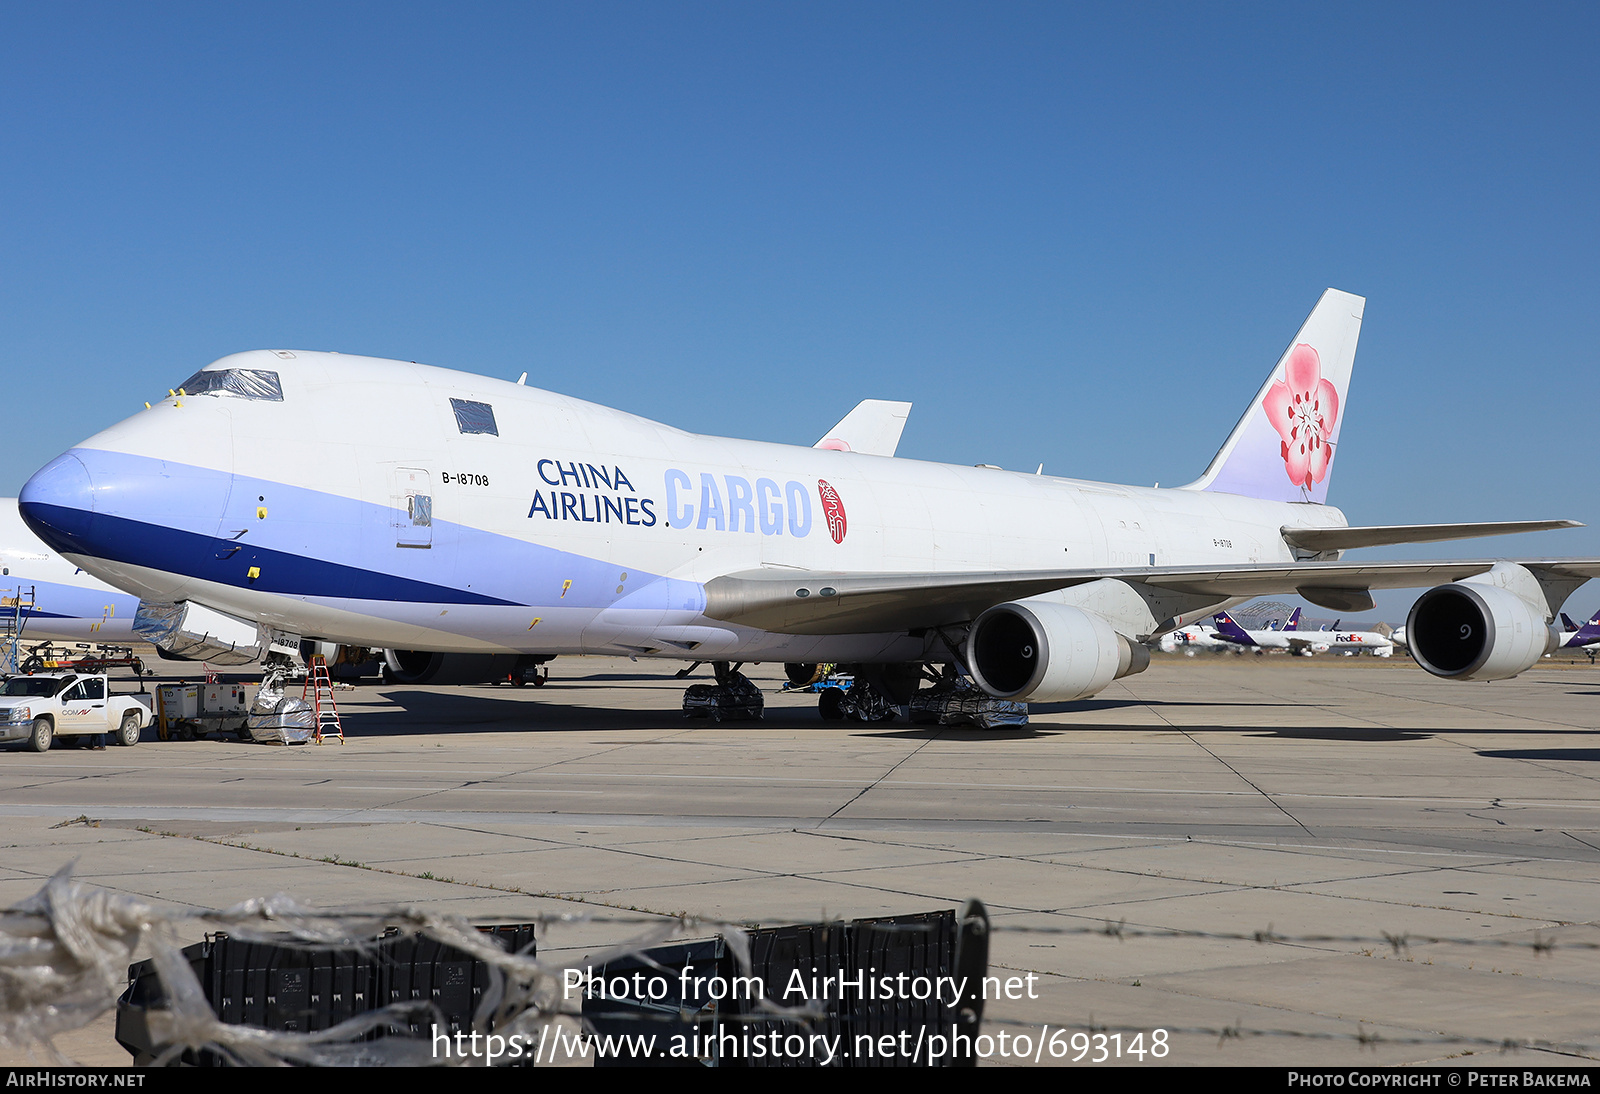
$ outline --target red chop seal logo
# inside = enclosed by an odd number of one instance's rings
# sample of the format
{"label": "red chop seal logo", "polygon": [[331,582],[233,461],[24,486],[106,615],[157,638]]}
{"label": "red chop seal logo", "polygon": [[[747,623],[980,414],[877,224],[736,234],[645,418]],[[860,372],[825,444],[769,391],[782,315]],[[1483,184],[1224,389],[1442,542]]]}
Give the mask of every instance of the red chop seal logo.
{"label": "red chop seal logo", "polygon": [[838,493],[827,481],[818,479],[818,490],[829,531],[835,544],[842,543],[847,531],[847,523],[845,509]]}

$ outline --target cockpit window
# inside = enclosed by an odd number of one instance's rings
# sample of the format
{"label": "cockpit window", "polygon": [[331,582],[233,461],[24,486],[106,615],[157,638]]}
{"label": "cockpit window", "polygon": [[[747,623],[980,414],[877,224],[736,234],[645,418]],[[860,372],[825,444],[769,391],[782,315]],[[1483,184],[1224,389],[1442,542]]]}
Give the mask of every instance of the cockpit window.
{"label": "cockpit window", "polygon": [[203,370],[193,375],[181,385],[181,390],[188,395],[204,394],[270,401],[284,401],[278,373],[270,370],[242,369],[221,370]]}
{"label": "cockpit window", "polygon": [[464,434],[487,434],[499,436],[492,405],[481,402],[452,398],[451,402],[460,432]]}

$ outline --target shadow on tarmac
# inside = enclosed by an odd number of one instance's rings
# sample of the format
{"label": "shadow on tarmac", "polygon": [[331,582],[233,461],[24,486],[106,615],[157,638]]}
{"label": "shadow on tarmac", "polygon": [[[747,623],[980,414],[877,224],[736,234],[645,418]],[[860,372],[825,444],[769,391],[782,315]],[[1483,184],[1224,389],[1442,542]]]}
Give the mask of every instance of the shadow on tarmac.
{"label": "shadow on tarmac", "polygon": [[1574,749],[1479,750],[1477,754],[1489,758],[1504,758],[1530,760],[1564,760],[1594,762],[1600,762],[1600,749]]}
{"label": "shadow on tarmac", "polygon": [[[1253,737],[1304,740],[1318,740],[1368,742],[1410,741],[1433,739],[1434,733],[1366,727],[1323,728],[1319,727],[1299,727],[1294,729],[1277,730],[1248,734]],[[1225,727],[1210,727],[1214,729]]]}

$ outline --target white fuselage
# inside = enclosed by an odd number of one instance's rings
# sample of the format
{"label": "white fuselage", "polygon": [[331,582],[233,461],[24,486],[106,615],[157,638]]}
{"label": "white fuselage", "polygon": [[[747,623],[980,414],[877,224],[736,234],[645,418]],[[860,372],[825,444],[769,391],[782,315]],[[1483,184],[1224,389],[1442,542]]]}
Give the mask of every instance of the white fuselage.
{"label": "white fuselage", "polygon": [[[1107,485],[1029,474],[689,434],[633,415],[533,388],[426,366],[336,354],[257,351],[220,360],[213,368],[271,370],[281,378],[282,401],[209,394],[172,397],[89,439],[38,475],[23,498],[69,511],[72,495],[92,499],[92,515],[61,516],[81,529],[71,561],[151,602],[189,599],[284,632],[364,645],[454,652],[613,653],[803,661],[916,660],[924,640],[901,634],[801,636],[769,633],[705,617],[704,581],[760,567],[860,573],[960,573],[1089,568],[1293,562],[1281,526],[1343,526],[1343,514],[1328,506],[1264,501],[1226,493]],[[1049,597],[1092,607],[1130,637],[1153,634],[1164,616],[1118,582],[1094,582]],[[495,433],[467,432],[452,401],[491,406]],[[1191,599],[1180,607],[1184,622],[1217,608]]]}
{"label": "white fuselage", "polygon": [[1328,631],[1324,632],[1302,632],[1302,637],[1312,639],[1314,643],[1313,649],[1319,652],[1329,651],[1364,652],[1380,656],[1390,656],[1395,644],[1390,638],[1376,632],[1348,631]]}

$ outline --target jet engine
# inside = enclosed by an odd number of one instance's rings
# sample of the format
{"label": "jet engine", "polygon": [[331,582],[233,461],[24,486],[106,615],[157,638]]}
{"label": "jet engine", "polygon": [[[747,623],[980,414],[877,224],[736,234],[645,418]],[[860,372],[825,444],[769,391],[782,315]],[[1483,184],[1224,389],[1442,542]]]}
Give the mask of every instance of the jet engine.
{"label": "jet engine", "polygon": [[1543,611],[1526,598],[1502,586],[1465,581],[1439,586],[1424,593],[1413,605],[1404,629],[1407,643],[1415,660],[1434,676],[1463,680],[1495,680],[1513,677],[1533,666],[1545,654],[1559,647],[1558,631],[1545,620]]}
{"label": "jet engine", "polygon": [[469,654],[387,649],[383,654],[383,674],[386,682],[400,684],[468,684],[504,681],[509,678],[533,675],[538,664],[546,658],[515,654]]}
{"label": "jet engine", "polygon": [[1116,633],[1104,618],[1078,608],[1043,601],[1030,603],[1014,602],[994,606],[979,616],[970,629],[966,649],[967,666],[977,683],[993,697],[1038,702],[1067,701],[1096,694],[1116,678],[1143,671],[1149,664],[1149,649]]}

